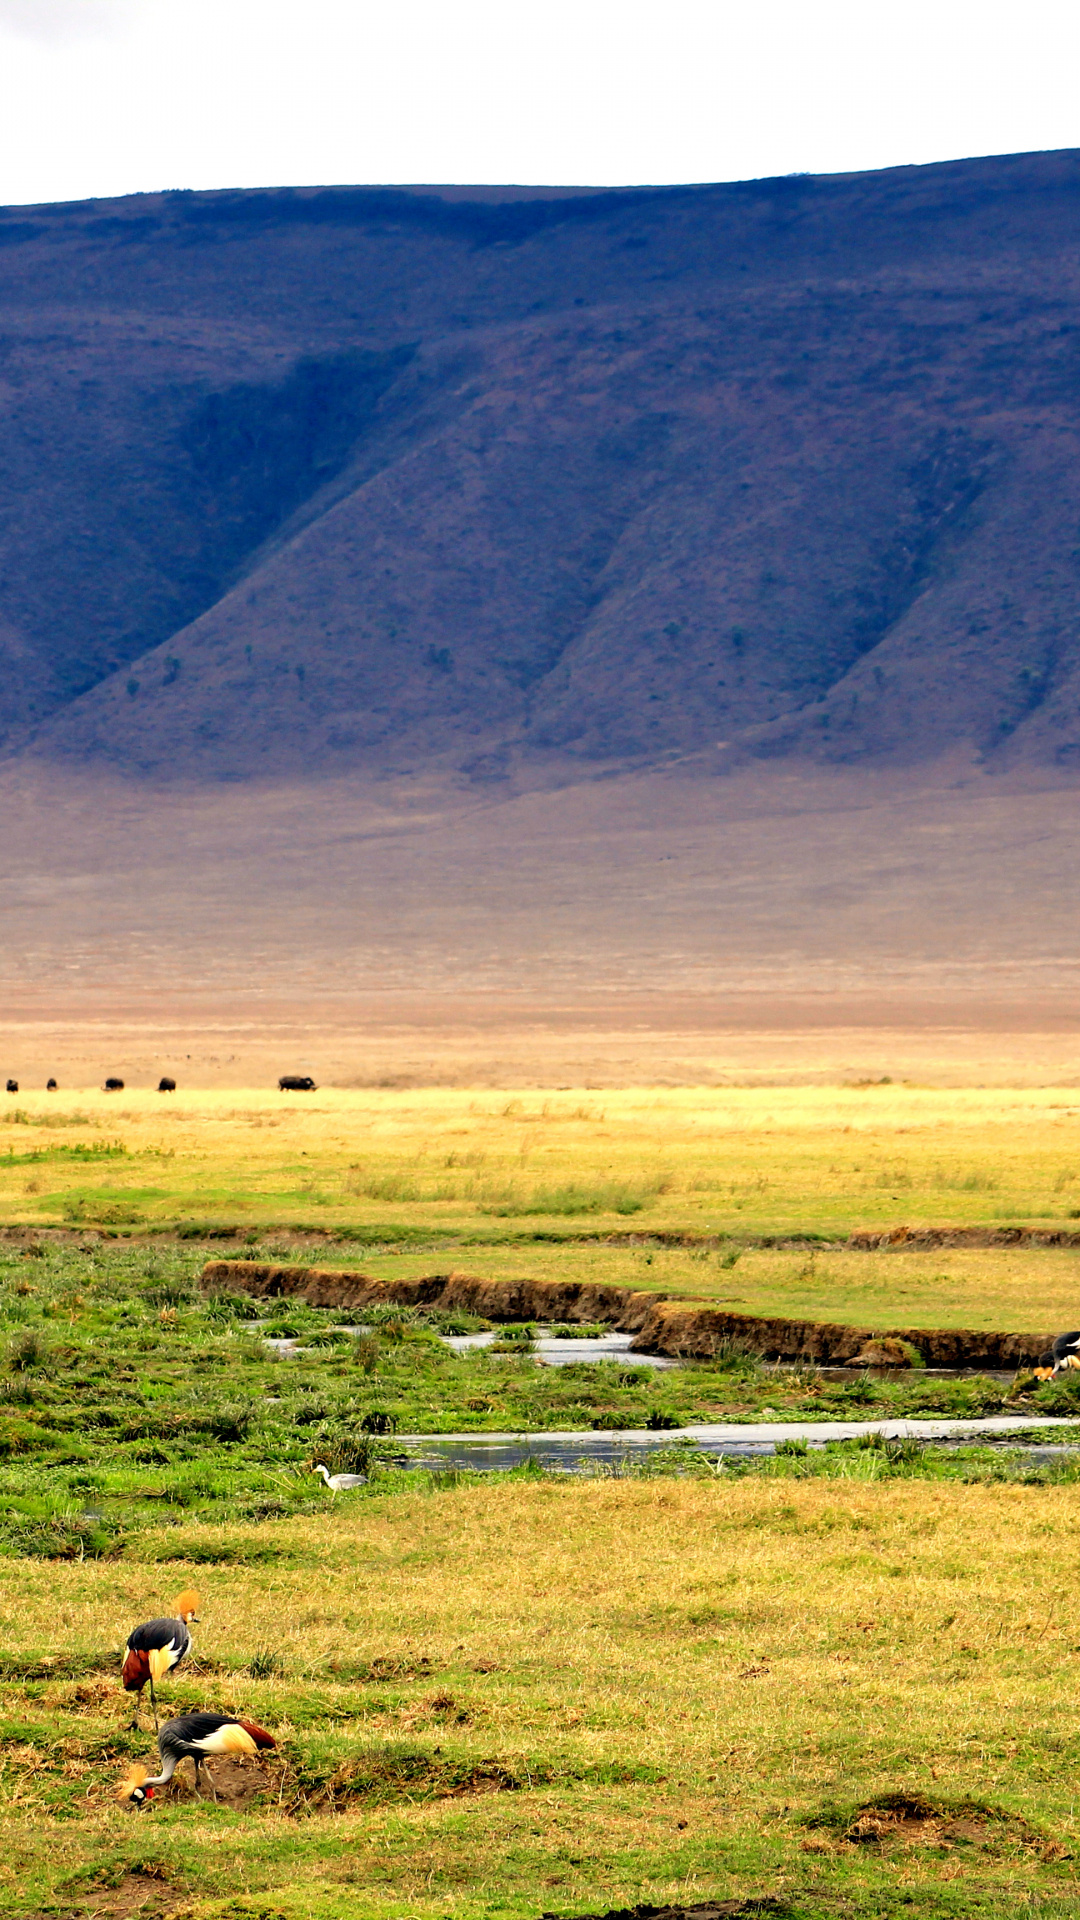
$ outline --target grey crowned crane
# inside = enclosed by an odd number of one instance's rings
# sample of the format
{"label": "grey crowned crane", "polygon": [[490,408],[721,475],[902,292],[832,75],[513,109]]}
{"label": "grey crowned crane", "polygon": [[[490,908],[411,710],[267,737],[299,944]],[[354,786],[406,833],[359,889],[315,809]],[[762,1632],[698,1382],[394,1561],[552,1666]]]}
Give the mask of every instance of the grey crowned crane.
{"label": "grey crowned crane", "polygon": [[1033,1370],[1040,1380],[1054,1379],[1059,1372],[1070,1369],[1080,1369],[1080,1330],[1059,1335],[1053,1341],[1051,1346],[1041,1357]]}
{"label": "grey crowned crane", "polygon": [[192,1645],[190,1625],[198,1622],[199,1594],[193,1590],[185,1590],[178,1598],[176,1616],[152,1619],[137,1626],[129,1636],[122,1672],[123,1690],[136,1693],[135,1713],[130,1728],[137,1728],[143,1688],[149,1683],[154,1725],[158,1728],[155,1685],[185,1658]]}
{"label": "grey crowned crane", "polygon": [[327,1486],[334,1495],[341,1491],[354,1489],[367,1484],[367,1475],[343,1473],[331,1475],[325,1465],[318,1463],[312,1470],[322,1475]]}
{"label": "grey crowned crane", "polygon": [[[238,1756],[276,1747],[276,1738],[256,1723],[205,1710],[197,1710],[163,1723],[158,1732],[158,1746],[162,1764],[160,1773],[151,1777],[147,1766],[134,1766],[116,1789],[116,1799],[129,1810],[143,1808],[153,1800],[155,1790],[168,1784],[181,1761],[189,1756],[194,1761],[195,1787],[201,1798],[200,1771],[208,1758],[224,1754]],[[211,1791],[217,1799],[216,1789],[208,1769]]]}

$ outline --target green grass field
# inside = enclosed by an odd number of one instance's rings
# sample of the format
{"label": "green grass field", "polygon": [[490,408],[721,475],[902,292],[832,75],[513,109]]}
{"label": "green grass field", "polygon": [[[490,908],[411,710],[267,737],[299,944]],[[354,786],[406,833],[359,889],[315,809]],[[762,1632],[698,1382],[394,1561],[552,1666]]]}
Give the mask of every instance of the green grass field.
{"label": "green grass field", "polygon": [[[860,1253],[826,1242],[867,1224],[1071,1222],[1077,1192],[1069,1147],[1079,1107],[1066,1094],[873,1087],[595,1095],[330,1094],[305,1107],[258,1096],[190,1096],[185,1105],[81,1095],[56,1116],[23,1099],[0,1130],[0,1199],[11,1234],[0,1250],[0,1910],[29,1919],[143,1913],[155,1920],[404,1920],[586,1914],[648,1901],[770,1898],[785,1916],[1073,1915],[1080,1910],[1072,1690],[1079,1470],[1000,1451],[847,1445],[724,1469],[673,1443],[647,1465],[586,1478],[418,1473],[395,1464],[395,1432],[675,1427],[689,1420],[1080,1410],[1070,1379],[1032,1391],[1002,1381],[775,1372],[744,1351],[659,1375],[627,1362],[545,1370],[522,1348],[458,1357],[438,1342],[439,1318],[387,1312],[357,1339],[308,1306],[201,1296],[198,1270],[230,1245],[200,1231],[242,1228],[237,1253],[357,1266],[387,1276],[458,1269],[498,1277],[605,1279],[769,1312],[888,1325],[1040,1328],[1076,1324],[1078,1253],[1044,1248]],[[110,1794],[127,1761],[152,1754],[116,1682],[126,1632],[193,1582],[204,1594],[196,1663],[168,1685],[170,1703],[248,1713],[278,1731],[281,1749],[238,1797],[214,1807],[183,1792],[140,1817],[122,1814]],[[313,1461],[371,1472],[369,1486],[331,1503]],[[261,1335],[293,1333],[311,1352],[274,1359]]]}

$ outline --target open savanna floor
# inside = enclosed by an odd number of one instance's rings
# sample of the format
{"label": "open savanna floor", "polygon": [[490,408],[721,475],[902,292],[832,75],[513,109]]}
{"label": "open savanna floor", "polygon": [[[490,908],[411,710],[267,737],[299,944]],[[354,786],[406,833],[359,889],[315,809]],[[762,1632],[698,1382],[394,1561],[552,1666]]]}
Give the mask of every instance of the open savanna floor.
{"label": "open savanna floor", "polygon": [[573,1089],[519,1095],[451,1088],[326,1090],[299,1096],[227,1088],[179,1094],[75,1092],[4,1095],[0,1107],[0,1217],[10,1222],[163,1226],[185,1221],[364,1228],[369,1238],[405,1226],[426,1236],[491,1230],[500,1221],[541,1225],[572,1220],[656,1230],[841,1233],[870,1224],[1063,1222],[1080,1217],[1080,1090],[1065,1088],[939,1088],[879,1083],[828,1087]]}
{"label": "open savanna floor", "polygon": [[845,1321],[868,1326],[957,1326],[1042,1331],[1076,1324],[1079,1252],[1046,1248],[952,1248],[926,1252],[753,1244],[792,1236],[842,1241],[855,1227],[1053,1225],[1080,1232],[1080,1092],[1068,1089],[945,1089],[875,1084],[827,1087],[663,1089],[518,1095],[448,1089],[328,1091],[293,1096],[231,1090],[176,1094],[19,1094],[0,1104],[0,1223],[25,1230],[103,1228],[118,1240],[230,1230],[258,1256],[352,1264],[385,1278],[459,1269],[491,1277],[601,1281],[717,1301],[744,1312]]}
{"label": "open savanna floor", "polygon": [[[207,1528],[198,1562],[163,1561],[161,1540],[119,1563],[0,1561],[3,1644],[0,1697],[0,1897],[10,1913],[310,1917],[568,1914],[648,1902],[768,1895],[787,1916],[1074,1915],[1080,1896],[1076,1779],[1080,1753],[1071,1688],[1079,1553],[1074,1488],[694,1480],[574,1482],[522,1479],[401,1493],[252,1527],[247,1564],[230,1561],[230,1537]],[[166,1685],[173,1709],[205,1704],[253,1717],[279,1734],[280,1750],[220,1805],[195,1802],[188,1786],[140,1816],[120,1812],[110,1795],[128,1760],[151,1757],[151,1739],[125,1730],[131,1704],[117,1689],[118,1651],[133,1622],[159,1610],[194,1579],[203,1593],[197,1664]]]}

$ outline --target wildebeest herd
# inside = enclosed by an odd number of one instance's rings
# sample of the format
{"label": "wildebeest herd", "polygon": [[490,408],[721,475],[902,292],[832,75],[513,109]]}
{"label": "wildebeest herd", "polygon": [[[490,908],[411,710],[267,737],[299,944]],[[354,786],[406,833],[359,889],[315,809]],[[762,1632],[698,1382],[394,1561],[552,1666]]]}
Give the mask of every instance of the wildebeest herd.
{"label": "wildebeest herd", "polygon": [[[281,1092],[316,1091],[316,1084],[311,1076],[284,1075],[279,1078],[278,1087]],[[103,1083],[103,1092],[123,1091],[126,1083],[121,1077],[107,1076]],[[156,1090],[160,1093],[176,1092],[177,1083],[173,1077],[163,1075],[159,1080]],[[6,1093],[19,1094],[20,1082],[10,1076],[6,1081]],[[46,1083],[46,1091],[58,1091],[58,1081],[51,1076]]]}

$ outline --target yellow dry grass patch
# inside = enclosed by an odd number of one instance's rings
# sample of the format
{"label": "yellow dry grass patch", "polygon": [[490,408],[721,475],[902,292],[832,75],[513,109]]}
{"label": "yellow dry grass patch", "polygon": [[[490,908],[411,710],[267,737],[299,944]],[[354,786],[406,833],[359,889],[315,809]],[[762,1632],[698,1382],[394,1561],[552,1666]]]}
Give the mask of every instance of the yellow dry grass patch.
{"label": "yellow dry grass patch", "polygon": [[[271,1530],[289,1557],[266,1566],[215,1568],[198,1647],[239,1674],[256,1646],[274,1646],[289,1676],[332,1681],[332,1662],[388,1659],[418,1666],[417,1696],[438,1698],[441,1677],[452,1670],[489,1748],[509,1750],[564,1734],[581,1752],[639,1757],[684,1778],[707,1777],[736,1746],[748,1791],[759,1759],[775,1765],[786,1752],[812,1756],[798,1786],[853,1778],[928,1759],[946,1771],[962,1756],[968,1785],[976,1729],[975,1773],[998,1782],[1037,1726],[1072,1735],[1072,1705],[1055,1680],[1075,1639],[1074,1602],[1080,1553],[1076,1490],[907,1483],[868,1487],[856,1483],[648,1483],[602,1482],[468,1488],[359,1506]],[[6,1647],[120,1645],[133,1617],[169,1598],[168,1569],[4,1562],[0,1574]],[[277,1682],[263,1682],[263,1702],[273,1702]]]}
{"label": "yellow dry grass patch", "polygon": [[[130,1204],[128,1225],[187,1217],[330,1226],[395,1221],[452,1232],[535,1218],[629,1220],[643,1227],[746,1231],[811,1227],[842,1232],[861,1222],[1008,1221],[1080,1219],[1080,1092],[1067,1089],[872,1087],[567,1089],[516,1095],[446,1088],[401,1091],[322,1089],[308,1096],[231,1089],[106,1095],[97,1090],[11,1096],[0,1110],[0,1217],[14,1221],[92,1220]],[[85,1161],[49,1157],[49,1148],[100,1147],[115,1139],[131,1157]],[[551,1213],[551,1199],[571,1188],[601,1198],[598,1214]],[[641,1210],[619,1216],[619,1193]]]}
{"label": "yellow dry grass patch", "polygon": [[[338,1508],[330,1515],[255,1529],[252,1538],[281,1556],[261,1566],[206,1568],[200,1651],[223,1664],[214,1678],[169,1684],[183,1700],[250,1714],[281,1733],[283,1755],[299,1773],[406,1742],[412,1752],[535,1773],[534,1790],[428,1800],[413,1795],[293,1821],[267,1809],[232,1827],[186,1803],[137,1831],[177,1867],[301,1913],[481,1911],[488,1905],[524,1913],[804,1884],[827,1871],[864,1873],[862,1854],[819,1819],[896,1794],[926,1795],[934,1805],[984,1804],[1033,1823],[1037,1853],[995,1827],[979,1869],[1017,1890],[1029,1884],[1033,1860],[1058,1861],[1076,1839],[1075,1716],[1070,1690],[1080,1539],[1073,1488],[723,1482],[485,1484]],[[0,1626],[7,1651],[117,1645],[133,1621],[172,1596],[172,1567],[6,1563],[0,1566]],[[48,1815],[51,1757],[23,1764],[9,1745],[1,1785],[0,1839],[9,1854],[64,1875],[127,1842],[123,1816],[107,1806],[110,1769],[80,1769],[81,1814],[56,1824]],[[257,1646],[276,1649],[284,1672],[257,1682],[246,1671]],[[949,1864],[896,1866],[911,1885]],[[357,1667],[377,1662],[387,1678],[358,1682]],[[128,1703],[117,1693],[110,1713],[119,1725]],[[201,1552],[227,1538],[202,1529]],[[217,1912],[208,1894],[190,1912]]]}

